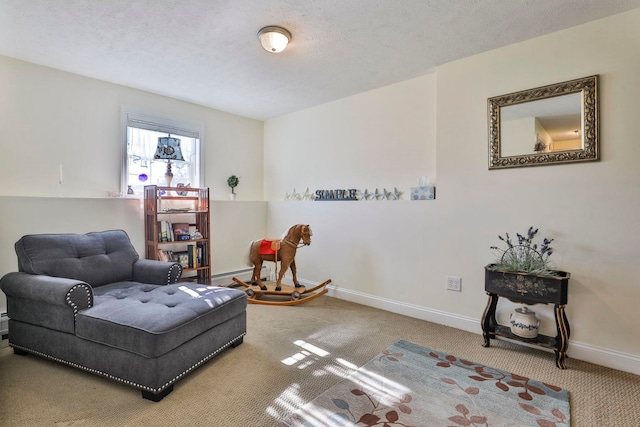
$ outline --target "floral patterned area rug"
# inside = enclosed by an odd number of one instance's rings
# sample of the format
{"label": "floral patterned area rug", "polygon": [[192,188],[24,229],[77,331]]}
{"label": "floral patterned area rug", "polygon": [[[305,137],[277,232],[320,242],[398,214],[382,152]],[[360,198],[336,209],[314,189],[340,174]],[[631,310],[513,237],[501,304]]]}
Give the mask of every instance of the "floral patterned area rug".
{"label": "floral patterned area rug", "polygon": [[444,426],[570,426],[569,394],[567,390],[450,355],[401,340],[391,346],[337,385],[332,387],[294,413],[278,423],[276,427],[401,426],[405,427]]}

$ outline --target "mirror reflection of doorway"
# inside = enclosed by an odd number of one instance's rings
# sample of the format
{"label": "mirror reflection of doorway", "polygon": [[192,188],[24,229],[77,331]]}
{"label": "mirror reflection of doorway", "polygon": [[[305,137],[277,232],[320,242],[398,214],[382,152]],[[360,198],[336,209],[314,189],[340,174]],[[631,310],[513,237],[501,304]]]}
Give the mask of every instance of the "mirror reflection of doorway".
{"label": "mirror reflection of doorway", "polygon": [[582,149],[583,145],[582,141],[581,96],[579,92],[551,98],[501,107],[501,156],[507,156]]}

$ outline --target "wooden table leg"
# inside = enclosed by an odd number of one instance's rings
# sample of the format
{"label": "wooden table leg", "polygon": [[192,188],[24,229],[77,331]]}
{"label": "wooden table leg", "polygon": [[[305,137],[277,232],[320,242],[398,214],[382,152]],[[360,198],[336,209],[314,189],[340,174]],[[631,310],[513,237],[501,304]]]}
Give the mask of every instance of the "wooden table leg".
{"label": "wooden table leg", "polygon": [[555,317],[557,329],[556,344],[556,366],[561,369],[565,369],[565,363],[566,355],[570,333],[570,326],[564,310],[565,305],[555,305]]}
{"label": "wooden table leg", "polygon": [[499,296],[495,294],[488,293],[489,297],[488,301],[481,320],[481,326],[482,326],[484,342],[483,347],[490,347],[490,338],[495,338],[495,327],[497,323],[495,316],[496,309]]}

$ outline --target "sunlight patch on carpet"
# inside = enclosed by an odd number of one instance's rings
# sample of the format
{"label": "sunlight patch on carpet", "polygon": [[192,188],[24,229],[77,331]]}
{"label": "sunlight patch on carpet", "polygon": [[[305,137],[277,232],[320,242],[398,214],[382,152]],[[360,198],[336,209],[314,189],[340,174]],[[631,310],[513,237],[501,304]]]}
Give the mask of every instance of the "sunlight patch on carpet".
{"label": "sunlight patch on carpet", "polygon": [[295,354],[286,358],[281,361],[284,365],[291,366],[306,359],[310,354],[310,353],[303,351]]}
{"label": "sunlight patch on carpet", "polygon": [[330,355],[330,353],[314,345],[302,340],[295,340],[294,344],[304,349],[282,360],[281,363],[282,363],[288,366],[292,366],[298,364],[298,369],[304,369],[312,365],[315,361],[308,359],[314,357],[313,355],[324,358]]}
{"label": "sunlight patch on carpet", "polygon": [[[300,385],[296,383],[292,384],[285,390],[274,400],[274,404],[279,407],[286,409],[292,412],[297,409],[306,402],[299,396]],[[277,417],[278,411],[272,407],[268,407],[266,411],[269,414]]]}
{"label": "sunlight patch on carpet", "polygon": [[[327,364],[314,370],[311,375],[315,377],[320,377],[328,375],[336,376],[341,379],[347,378],[352,372],[358,369],[356,365],[342,358],[337,358],[333,363],[326,359],[331,353],[315,345],[303,340],[297,340],[292,343],[301,348],[301,350],[281,360],[281,364],[299,369],[307,369],[319,361],[323,360]],[[284,409],[288,412],[293,412],[309,402],[302,398],[299,394],[300,385],[294,382],[275,399],[273,405],[267,408],[266,412],[276,418],[278,417],[278,412],[275,407],[279,407]]]}
{"label": "sunlight patch on carpet", "polygon": [[302,340],[296,340],[298,341],[294,341],[294,344],[299,346],[308,351],[317,355],[321,357],[327,357],[330,353],[314,345],[309,343]]}
{"label": "sunlight patch on carpet", "polygon": [[349,369],[355,370],[359,368],[356,365],[341,358],[337,358],[336,361],[337,363],[346,367]]}

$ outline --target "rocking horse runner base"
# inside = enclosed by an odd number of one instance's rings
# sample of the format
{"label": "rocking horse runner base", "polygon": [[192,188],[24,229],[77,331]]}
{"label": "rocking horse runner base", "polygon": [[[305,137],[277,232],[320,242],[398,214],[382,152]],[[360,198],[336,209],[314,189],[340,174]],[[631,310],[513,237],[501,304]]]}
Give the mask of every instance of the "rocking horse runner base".
{"label": "rocking horse runner base", "polygon": [[[232,277],[233,282],[226,287],[242,286],[246,288],[247,300],[249,303],[269,305],[297,305],[314,299],[328,292],[325,286],[332,282],[330,279],[312,288],[308,289],[303,286],[295,287],[281,284],[281,290],[276,290],[276,282],[270,281],[262,282],[266,289],[264,290],[258,285],[254,285],[244,282],[236,277]],[[276,299],[262,299],[262,296],[275,297]],[[283,296],[288,297],[288,300],[282,300],[277,298]]]}

